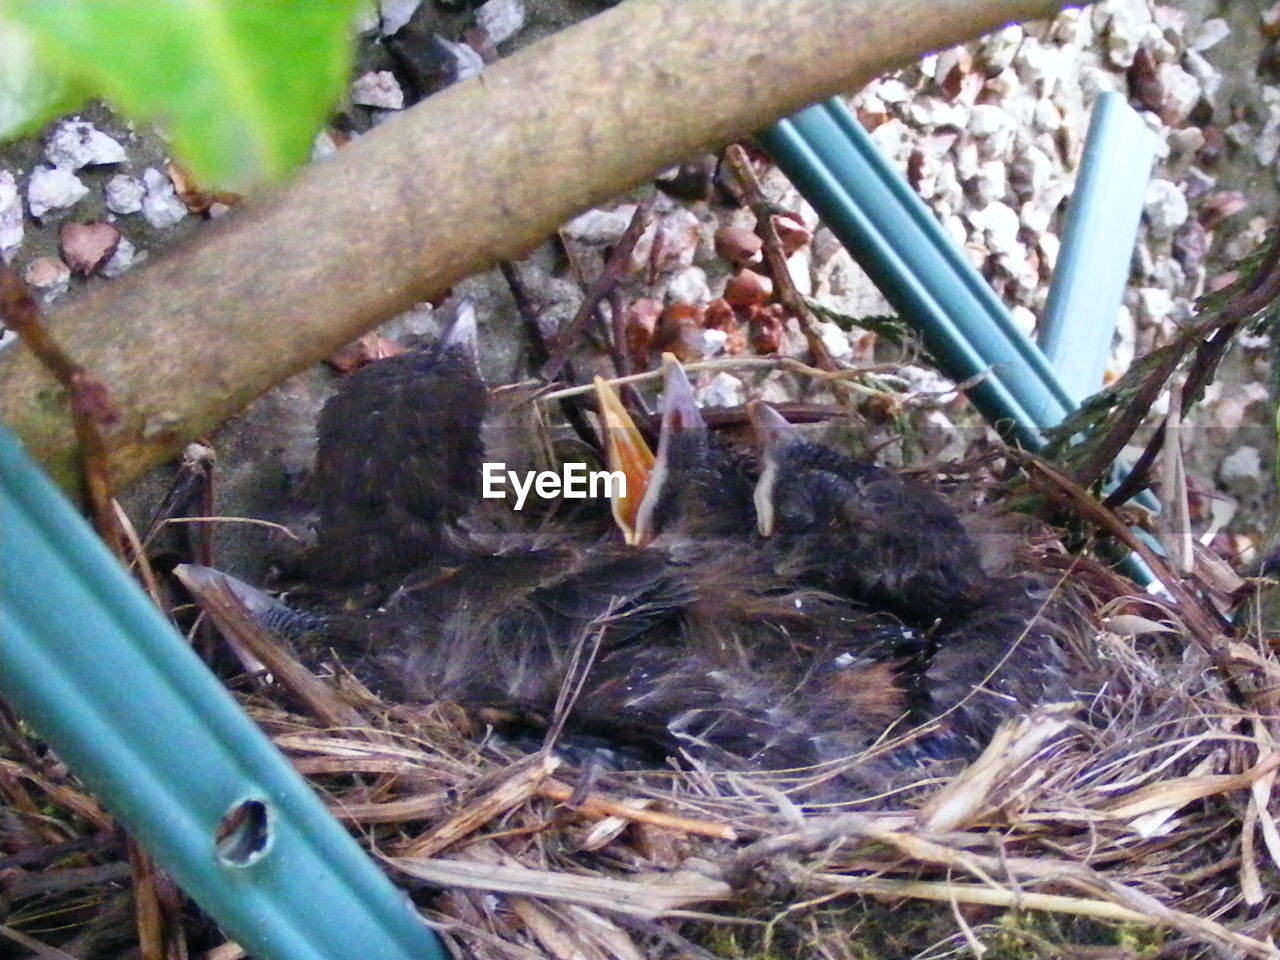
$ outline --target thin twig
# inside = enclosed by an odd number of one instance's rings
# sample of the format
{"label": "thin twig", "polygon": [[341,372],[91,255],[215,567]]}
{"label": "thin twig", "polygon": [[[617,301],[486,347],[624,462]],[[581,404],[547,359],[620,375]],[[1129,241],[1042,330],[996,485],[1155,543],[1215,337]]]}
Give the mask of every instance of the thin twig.
{"label": "thin twig", "polygon": [[[898,369],[898,364],[876,364],[830,371],[817,368],[790,357],[775,356],[769,357],[722,358],[681,364],[685,372],[744,370],[758,369],[787,371],[826,381],[852,381],[859,377],[883,373]],[[540,403],[583,395],[595,391],[594,383],[558,389],[542,394],[537,398]],[[664,373],[662,368],[610,379],[605,382],[615,387],[663,379]],[[882,395],[883,391],[856,384],[849,384],[871,395]]]}
{"label": "thin twig", "polygon": [[[737,833],[730,825],[694,819],[653,810],[636,808],[614,801],[595,793],[591,793],[574,807],[575,813],[594,818],[615,817],[679,832],[731,841],[737,839]],[[549,779],[540,785],[538,792],[540,796],[561,803],[568,803],[574,795],[574,788],[557,780]]]}
{"label": "thin twig", "polygon": [[732,144],[725,150],[725,160],[742,189],[744,198],[756,217],[756,231],[763,241],[763,252],[778,292],[778,298],[796,318],[817,366],[825,371],[834,371],[841,368],[815,329],[812,311],[797,289],[791,277],[777,231],[772,218],[774,212],[765,197],[745,150],[739,144]]}
{"label": "thin twig", "polygon": [[418,858],[431,858],[501,815],[525,802],[538,793],[541,786],[562,763],[559,759],[547,753],[540,753],[532,756],[519,766],[495,788],[477,800],[468,804],[455,815],[407,845],[398,855],[405,857]]}
{"label": "thin twig", "polygon": [[[545,368],[550,361],[551,351],[543,334],[534,300],[515,263],[503,262],[499,267],[507,282],[523,326],[529,351],[529,369],[535,371]],[[595,448],[598,439],[579,405],[563,400],[560,405],[562,414],[580,440],[589,447]],[[571,362],[566,357],[561,370],[569,379],[576,379]]]}
{"label": "thin twig", "polygon": [[0,318],[15,331],[32,352],[69,394],[71,416],[82,454],[83,479],[88,502],[98,533],[114,552],[120,553],[121,537],[114,512],[106,444],[102,431],[119,421],[119,412],[104,384],[66,354],[41,322],[39,306],[31,292],[12,267],[0,263]]}
{"label": "thin twig", "polygon": [[[1179,408],[1183,419],[1187,416],[1235,336],[1241,320],[1221,328],[1208,339],[1200,341],[1188,370]],[[1129,500],[1148,484],[1150,471],[1157,455],[1163,448],[1166,427],[1163,421],[1156,429],[1143,452],[1117,487],[1103,502],[1106,507],[1114,509]]]}
{"label": "thin twig", "polygon": [[1182,580],[1170,571],[1165,561],[1112,512],[1108,510],[1073,479],[1053,465],[1033,455],[1011,448],[1006,454],[1026,467],[1033,483],[1073,509],[1082,518],[1104,530],[1142,558],[1177,601],[1179,613],[1197,640],[1213,660],[1227,683],[1231,685],[1238,703],[1244,705],[1243,695],[1235,681],[1230,656],[1224,642],[1229,631],[1227,623],[1209,613]]}
{"label": "thin twig", "polygon": [[630,261],[636,244],[648,225],[649,203],[642,203],[637,205],[630,224],[613,248],[599,276],[586,292],[582,302],[572,318],[563,326],[551,351],[551,356],[542,368],[542,377],[549,381],[556,380],[598,306],[626,275],[630,268]]}
{"label": "thin twig", "polygon": [[[1156,368],[1149,372],[1102,440],[1083,463],[1072,472],[1082,486],[1090,486],[1105,475],[1148,413],[1160,392],[1191,348],[1196,348],[1196,357],[1188,376],[1183,413],[1189,410],[1188,404],[1197,398],[1240,324],[1256,315],[1280,298],[1280,231],[1273,231],[1273,239],[1259,267],[1250,277],[1247,286],[1198,325],[1183,332],[1178,339],[1163,349],[1167,352]],[[1163,437],[1162,427],[1151,440],[1130,477],[1108,500],[1108,505],[1117,504],[1133,496],[1144,482]]]}

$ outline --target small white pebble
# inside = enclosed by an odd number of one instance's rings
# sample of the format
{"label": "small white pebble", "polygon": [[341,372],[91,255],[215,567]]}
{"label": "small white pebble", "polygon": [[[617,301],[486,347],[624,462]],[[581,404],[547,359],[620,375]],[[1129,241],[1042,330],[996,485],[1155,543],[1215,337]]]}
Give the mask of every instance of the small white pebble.
{"label": "small white pebble", "polygon": [[125,237],[121,236],[114,253],[99,270],[101,275],[109,278],[113,278],[124,273],[145,257],[145,252],[139,253],[131,242]]}
{"label": "small white pebble", "polygon": [[568,221],[563,228],[565,235],[582,243],[593,244],[606,244],[616,242],[625,232],[635,213],[636,206],[628,204],[610,210],[600,209],[591,209]]}
{"label": "small white pebble", "polygon": [[108,209],[117,214],[131,214],[141,211],[146,189],[141,181],[134,177],[124,174],[117,174],[108,180],[104,189]]}
{"label": "small white pebble", "polygon": [[173,184],[169,177],[155,168],[148,168],[143,175],[146,192],[142,202],[142,212],[149,224],[158,229],[171,227],[186,217],[188,212],[185,205],[177,195]]}
{"label": "small white pebble", "polygon": [[1187,221],[1189,214],[1188,204],[1184,193],[1178,185],[1167,179],[1155,178],[1148,183],[1144,200],[1144,214],[1152,235],[1161,238],[1169,237],[1177,228]]}
{"label": "small white pebble", "polygon": [[112,164],[123,162],[127,158],[124,149],[115,139],[100,131],[91,122],[65,121],[56,128],[46,147],[46,155],[53,166],[66,168],[74,171],[86,166]]}
{"label": "small white pebble", "polygon": [[9,170],[0,170],[0,261],[10,262],[20,247],[24,237],[23,210],[14,175]]}
{"label": "small white pebble", "polygon": [[1262,469],[1259,451],[1255,447],[1248,445],[1243,445],[1222,460],[1219,469],[1219,475],[1225,483],[1242,480],[1256,480],[1260,477]]}
{"label": "small white pebble", "polygon": [[478,25],[483,28],[495,45],[507,40],[522,28],[527,17],[523,0],[489,0],[476,10],[475,15]]}
{"label": "small white pebble", "polygon": [[389,71],[369,71],[353,82],[351,86],[351,98],[353,103],[368,106],[391,110],[401,110],[404,105],[404,93],[394,75]]}
{"label": "small white pebble", "polygon": [[1231,32],[1228,24],[1223,18],[1212,18],[1206,20],[1188,36],[1188,44],[1193,51],[1202,52],[1209,49],[1227,37]]}
{"label": "small white pebble", "polygon": [[720,354],[723,350],[728,338],[728,333],[722,330],[714,329],[704,329],[699,332],[699,340],[698,347],[699,351],[704,358],[711,358]]}
{"label": "small white pebble", "polygon": [[666,292],[668,300],[675,303],[706,304],[712,299],[705,271],[698,266],[691,266],[673,275]]}
{"label": "small white pebble", "polygon": [[743,404],[744,390],[742,381],[732,375],[725,372],[721,372],[716,374],[700,392],[702,405],[709,407],[728,407]]}
{"label": "small white pebble", "polygon": [[28,185],[27,195],[29,208],[33,217],[42,218],[50,211],[70,207],[89,193],[88,189],[71,170],[53,167],[41,166],[32,171]]}
{"label": "small white pebble", "polygon": [[852,356],[853,350],[848,333],[837,324],[831,321],[823,321],[817,325],[818,331],[822,341],[833,358],[838,360],[847,359]]}

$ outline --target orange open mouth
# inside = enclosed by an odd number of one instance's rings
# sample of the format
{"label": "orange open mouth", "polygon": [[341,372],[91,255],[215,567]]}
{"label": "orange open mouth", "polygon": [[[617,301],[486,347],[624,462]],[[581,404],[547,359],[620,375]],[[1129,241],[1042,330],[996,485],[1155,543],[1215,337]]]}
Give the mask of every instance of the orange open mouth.
{"label": "orange open mouth", "polygon": [[600,427],[603,433],[609,470],[623,473],[625,480],[625,492],[612,497],[611,507],[614,519],[628,544],[635,545],[639,543],[636,518],[654,469],[655,456],[612,386],[598,375],[594,381],[599,407]]}

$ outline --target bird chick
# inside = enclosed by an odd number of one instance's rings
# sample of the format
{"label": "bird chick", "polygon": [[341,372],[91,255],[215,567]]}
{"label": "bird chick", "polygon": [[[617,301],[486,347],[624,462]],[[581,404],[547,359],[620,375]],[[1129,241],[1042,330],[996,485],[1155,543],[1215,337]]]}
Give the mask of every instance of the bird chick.
{"label": "bird chick", "polygon": [[[940,757],[970,757],[1009,712],[1058,694],[1062,669],[1053,630],[1040,623],[1039,599],[1020,581],[993,581],[981,573],[976,552],[951,509],[925,487],[804,440],[770,408],[756,402],[749,410],[760,448],[756,462],[709,432],[680,364],[665,357],[662,416],[656,452],[652,452],[610,386],[596,383],[606,459],[629,481],[611,504],[623,543],[601,541],[596,530],[567,527],[545,545],[487,546],[456,531],[478,498],[485,390],[475,366],[474,328],[454,326],[436,346],[376,363],[350,376],[322,413],[317,464],[318,538],[302,577],[328,587],[310,594],[309,622],[323,622],[323,643],[343,653],[357,673],[387,697],[412,701],[450,700],[540,726],[565,718],[565,730],[663,756],[747,770],[814,769],[825,784],[847,792],[875,790],[899,770]],[[377,603],[353,603],[350,595],[377,580]]]}
{"label": "bird chick", "polygon": [[767,404],[755,400],[747,408],[760,448],[760,476],[753,495],[759,534],[769,539],[771,554],[780,575],[887,608],[913,624],[925,627],[973,608],[981,597],[985,582],[977,550],[952,509],[924,485],[873,465],[862,463],[806,438]]}
{"label": "bird chick", "polygon": [[318,449],[311,485],[317,513],[314,545],[297,564],[304,579],[337,584],[365,582],[444,561],[451,555],[454,529],[479,496],[483,448],[479,434],[487,405],[487,391],[476,362],[475,314],[466,311],[431,348],[413,350],[373,363],[347,376],[338,392],[325,404],[318,423]]}

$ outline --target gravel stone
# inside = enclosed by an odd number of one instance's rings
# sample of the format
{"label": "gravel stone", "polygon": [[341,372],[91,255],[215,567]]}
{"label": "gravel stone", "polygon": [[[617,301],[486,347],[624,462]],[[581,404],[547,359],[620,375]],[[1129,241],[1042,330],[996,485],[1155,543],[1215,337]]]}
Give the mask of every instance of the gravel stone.
{"label": "gravel stone", "polygon": [[969,213],[969,219],[973,226],[982,233],[986,246],[991,253],[1013,257],[1025,257],[1025,249],[1018,239],[1021,226],[1017,213],[1005,203],[997,201]]}
{"label": "gravel stone", "polygon": [[1009,180],[1015,192],[1022,198],[1033,198],[1044,190],[1053,172],[1053,162],[1045,152],[1033,144],[1026,144],[1017,149],[1008,169]]}
{"label": "gravel stone", "polygon": [[389,71],[369,71],[351,84],[351,98],[353,103],[390,110],[401,110],[404,105],[404,93],[394,75]]}
{"label": "gravel stone", "polygon": [[63,259],[74,272],[86,276],[95,272],[109,260],[116,250],[121,236],[119,230],[110,223],[99,221],[91,223],[70,222],[63,225],[60,234],[59,247]]}
{"label": "gravel stone", "polygon": [[998,200],[1003,200],[1008,190],[1008,183],[1006,177],[1006,165],[997,161],[988,161],[981,164],[976,174],[970,183],[976,201],[984,206]]}
{"label": "gravel stone", "polygon": [[1012,123],[1012,119],[1006,110],[1000,106],[989,104],[979,104],[972,108],[969,119],[968,130],[973,136],[978,138],[994,136],[1008,130]]}
{"label": "gravel stone", "polygon": [[875,84],[875,94],[886,104],[904,104],[913,101],[913,92],[902,80],[890,77],[881,80]]}
{"label": "gravel stone", "polygon": [[108,209],[117,214],[126,215],[141,211],[146,192],[146,188],[140,180],[127,174],[116,174],[105,184],[105,196]]}
{"label": "gravel stone", "polygon": [[188,211],[185,205],[177,195],[173,183],[169,177],[155,168],[148,168],[143,176],[146,192],[142,202],[142,213],[149,224],[158,229],[172,227],[187,216]]}
{"label": "gravel stone", "polygon": [[841,360],[849,359],[853,354],[853,349],[848,333],[837,324],[832,321],[822,321],[815,326],[823,343],[834,359]]}
{"label": "gravel stone", "polygon": [[[1146,34],[1146,27],[1150,22],[1149,14],[1145,9],[1133,4],[1111,5],[1109,20],[1107,20],[1104,36],[1107,59],[1112,66],[1123,69],[1131,66]],[[1099,10],[1104,16],[1108,10],[1100,5]]]}
{"label": "gravel stone", "polygon": [[450,80],[455,83],[469,79],[482,73],[485,67],[484,60],[478,52],[467,44],[454,42],[436,33],[431,39],[439,53],[453,62]]}
{"label": "gravel stone", "polygon": [[1142,287],[1137,292],[1137,320],[1141,323],[1154,327],[1160,326],[1169,316],[1173,309],[1173,302],[1170,293],[1161,287]]}
{"label": "gravel stone", "polygon": [[1159,66],[1157,75],[1161,93],[1160,117],[1166,124],[1176,125],[1185,121],[1201,98],[1202,93],[1200,81],[1176,63],[1166,63]]}
{"label": "gravel stone", "polygon": [[985,67],[989,75],[997,74],[1009,67],[1023,42],[1024,32],[1020,25],[1014,24],[997,31],[987,37],[978,45],[977,61]]}
{"label": "gravel stone", "polygon": [[104,165],[120,163],[127,159],[124,148],[115,139],[100,131],[91,123],[79,121],[66,121],[57,126],[46,147],[46,155],[53,166],[74,170],[93,165]]}
{"label": "gravel stone", "polygon": [[699,333],[697,346],[699,351],[704,358],[713,358],[722,353],[729,336],[727,332],[719,329],[702,329]]}
{"label": "gravel stone", "polygon": [[396,33],[409,22],[421,4],[422,0],[380,0],[378,5],[381,15],[379,29],[383,36],[390,36]]}
{"label": "gravel stone", "polygon": [[71,269],[59,259],[52,257],[40,257],[32,260],[24,272],[24,280],[36,293],[43,304],[49,304],[65,293],[70,285]]}
{"label": "gravel stone", "polygon": [[88,187],[72,172],[64,168],[41,166],[32,171],[28,185],[28,206],[32,216],[38,219],[42,218],[51,211],[70,207],[88,194]]}
{"label": "gravel stone", "polygon": [[523,0],[489,0],[476,10],[475,14],[478,25],[483,28],[495,45],[500,44],[514,35],[525,25],[526,12]]}
{"label": "gravel stone", "polygon": [[914,125],[927,129],[949,129],[964,130],[971,119],[969,109],[963,103],[951,103],[936,97],[922,96],[907,106],[906,115]]}
{"label": "gravel stone", "polygon": [[713,376],[705,388],[700,391],[700,403],[708,408],[723,407],[729,407],[741,405],[745,399],[745,389],[741,380],[726,372],[722,371]]}
{"label": "gravel stone", "polygon": [[1183,57],[1183,65],[1187,72],[1200,84],[1202,97],[1212,103],[1222,82],[1222,76],[1209,62],[1205,57],[1193,50],[1188,50]]}
{"label": "gravel stone", "polygon": [[1252,495],[1260,489],[1262,481],[1262,465],[1261,456],[1257,448],[1250,445],[1243,445],[1222,460],[1218,472],[1219,479],[1230,492],[1241,497]]}
{"label": "gravel stone", "polygon": [[100,269],[100,275],[109,278],[113,278],[123,274],[145,258],[145,251],[138,251],[130,241],[122,235],[113,254]]}
{"label": "gravel stone", "polygon": [[712,298],[705,271],[698,266],[690,266],[672,277],[666,292],[669,301],[678,303],[707,304]]}
{"label": "gravel stone", "polygon": [[1280,151],[1280,104],[1268,104],[1268,116],[1261,130],[1257,132],[1252,144],[1253,150],[1259,165],[1266,167],[1271,165]]}
{"label": "gravel stone", "polygon": [[569,221],[563,228],[565,235],[572,239],[582,243],[603,245],[617,242],[626,230],[635,213],[636,205],[623,205],[610,210],[598,209],[589,210]]}
{"label": "gravel stone", "polygon": [[1148,184],[1144,204],[1144,213],[1151,235],[1158,238],[1167,238],[1188,219],[1189,210],[1186,198],[1181,189],[1171,181],[1156,177]]}
{"label": "gravel stone", "polygon": [[1220,18],[1209,18],[1202,23],[1186,37],[1190,49],[1196,52],[1202,52],[1211,48],[1224,39],[1231,33],[1230,28],[1226,21]]}
{"label": "gravel stone", "polygon": [[12,172],[7,170],[0,170],[0,261],[10,263],[22,244],[24,236],[23,209],[15,178]]}

